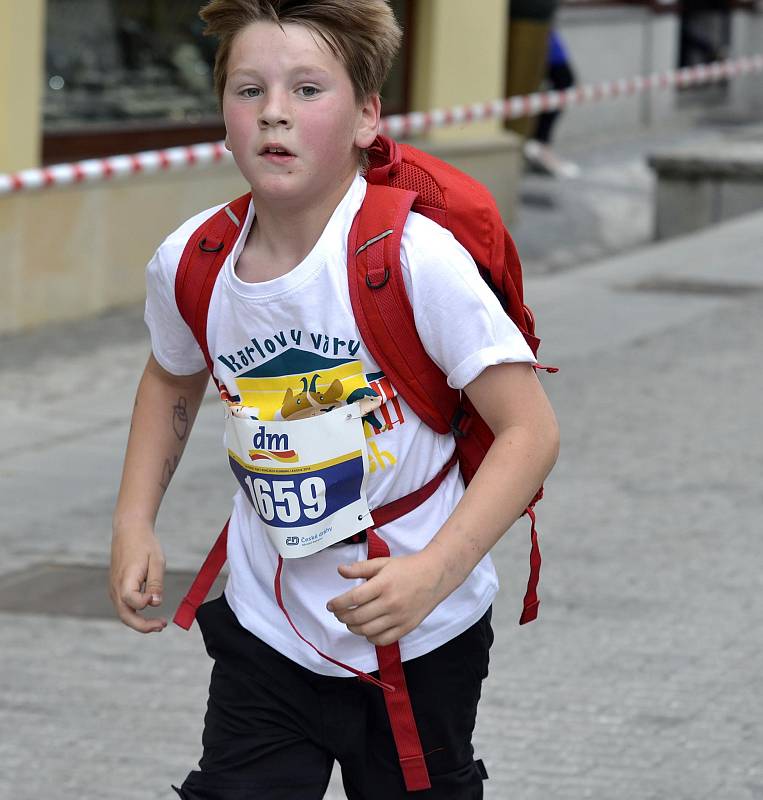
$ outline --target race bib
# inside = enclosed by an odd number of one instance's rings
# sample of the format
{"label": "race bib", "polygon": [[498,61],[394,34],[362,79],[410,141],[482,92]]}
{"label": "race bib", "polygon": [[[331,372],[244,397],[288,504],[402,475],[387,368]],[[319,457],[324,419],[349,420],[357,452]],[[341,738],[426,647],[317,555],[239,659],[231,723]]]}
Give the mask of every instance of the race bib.
{"label": "race bib", "polygon": [[366,493],[368,458],[360,404],[354,403],[311,418],[286,421],[267,421],[251,418],[251,409],[241,406],[230,406],[226,409],[225,442],[231,467],[246,496],[252,504],[274,546],[283,558],[295,558],[307,556],[349,537],[372,524]]}

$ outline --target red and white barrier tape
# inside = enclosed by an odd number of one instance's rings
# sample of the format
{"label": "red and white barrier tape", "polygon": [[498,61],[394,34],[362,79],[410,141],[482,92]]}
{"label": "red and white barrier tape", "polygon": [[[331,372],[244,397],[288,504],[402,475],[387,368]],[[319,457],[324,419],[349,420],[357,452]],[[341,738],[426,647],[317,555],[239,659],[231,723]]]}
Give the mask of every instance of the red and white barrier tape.
{"label": "red and white barrier tape", "polygon": [[[763,71],[763,54],[642,76],[576,87],[562,92],[542,92],[452,108],[384,117],[381,122],[381,132],[399,138],[404,138],[433,129],[493,119],[516,119],[541,113],[660,89],[698,85]],[[222,142],[214,142],[63,164],[0,175],[0,195],[64,185],[99,182],[129,175],[146,174],[220,162],[232,158]]]}
{"label": "red and white barrier tape", "polygon": [[652,90],[698,85],[763,71],[763,54],[758,55],[636,77],[574,87],[562,92],[542,92],[442,110],[386,117],[382,121],[382,132],[401,138],[425,132],[431,129],[490,119],[516,119],[541,113],[640,93]]}
{"label": "red and white barrier tape", "polygon": [[221,141],[132,154],[53,165],[44,168],[23,170],[15,173],[0,174],[0,195],[50,187],[82,183],[92,183],[130,175],[145,174],[219,162],[231,156]]}

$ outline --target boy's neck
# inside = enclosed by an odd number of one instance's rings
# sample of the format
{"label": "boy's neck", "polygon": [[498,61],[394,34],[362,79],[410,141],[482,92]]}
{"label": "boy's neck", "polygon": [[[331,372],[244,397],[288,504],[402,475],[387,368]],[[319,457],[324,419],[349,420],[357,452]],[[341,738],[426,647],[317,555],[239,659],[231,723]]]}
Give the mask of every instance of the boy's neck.
{"label": "boy's neck", "polygon": [[276,207],[254,200],[256,217],[235,267],[236,274],[243,281],[255,283],[270,280],[286,274],[304,260],[318,241],[333,213],[349,189],[356,176],[354,172],[337,186],[336,190],[319,203],[305,208],[285,207]]}

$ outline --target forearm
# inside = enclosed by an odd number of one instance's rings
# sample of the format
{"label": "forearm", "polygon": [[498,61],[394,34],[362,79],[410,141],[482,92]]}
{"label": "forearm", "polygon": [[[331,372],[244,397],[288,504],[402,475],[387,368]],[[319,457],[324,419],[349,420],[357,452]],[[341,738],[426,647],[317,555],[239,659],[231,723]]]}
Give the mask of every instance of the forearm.
{"label": "forearm", "polygon": [[555,423],[534,428],[520,427],[508,428],[499,433],[454,511],[424,551],[442,565],[442,597],[446,597],[460,586],[479,562],[523,513],[553,466],[558,450],[558,440]]}
{"label": "forearm", "polygon": [[413,555],[396,558],[377,558],[339,567],[339,573],[347,579],[364,578],[366,582],[330,600],[327,607],[351,631],[377,645],[390,644],[415,628],[429,613],[461,584],[477,564],[525,509],[553,464],[557,445],[555,422],[552,414],[544,433],[521,427],[508,427],[499,433],[464,495],[451,516],[424,550]]}
{"label": "forearm", "polygon": [[559,432],[555,415],[531,365],[518,363],[492,366],[483,371],[464,391],[493,432],[495,439],[460,502],[425,551],[441,572],[441,593],[443,599],[460,585],[473,569],[524,511],[552,468],[558,454]]}
{"label": "forearm", "polygon": [[203,397],[208,378],[206,372],[188,376],[174,376],[162,369],[151,355],[145,369],[137,391],[118,498],[114,513],[113,523],[115,532],[138,525],[153,527],[164,494],[179,463]]}

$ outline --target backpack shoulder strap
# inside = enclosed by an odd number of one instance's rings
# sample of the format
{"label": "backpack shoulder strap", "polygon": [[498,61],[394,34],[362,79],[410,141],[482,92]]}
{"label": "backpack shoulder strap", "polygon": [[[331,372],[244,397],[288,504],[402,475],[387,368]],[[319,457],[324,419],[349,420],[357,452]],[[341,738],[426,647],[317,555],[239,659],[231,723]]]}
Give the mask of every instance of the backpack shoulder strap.
{"label": "backpack shoulder strap", "polygon": [[400,250],[404,224],[417,196],[415,192],[379,185],[368,184],[364,201],[351,228],[348,244],[348,274],[350,295],[354,314],[361,336],[375,359],[400,394],[423,421],[437,433],[448,433],[458,405],[458,392],[449,388],[442,372],[427,354],[419,338],[411,305],[403,278],[400,260]]}
{"label": "backpack shoulder strap", "polygon": [[202,351],[209,370],[213,375],[213,366],[207,343],[207,318],[212,292],[220,270],[237,239],[251,199],[250,194],[246,194],[223,207],[201,224],[188,240],[179,263],[175,283],[175,299],[181,315],[191,330]]}

